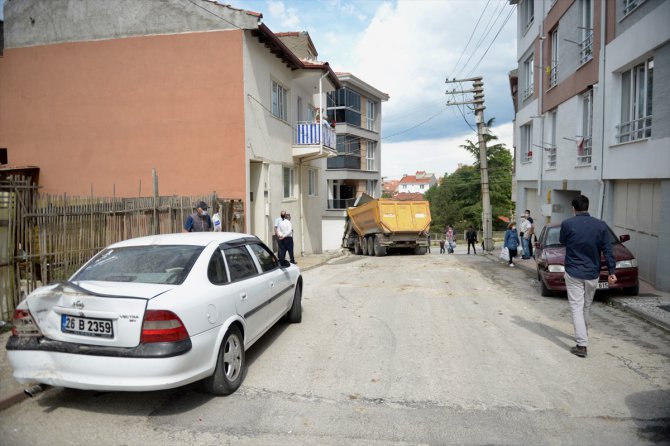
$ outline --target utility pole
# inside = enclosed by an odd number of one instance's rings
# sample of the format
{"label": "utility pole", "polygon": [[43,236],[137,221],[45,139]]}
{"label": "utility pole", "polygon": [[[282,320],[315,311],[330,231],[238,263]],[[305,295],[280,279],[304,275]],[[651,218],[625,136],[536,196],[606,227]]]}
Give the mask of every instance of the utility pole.
{"label": "utility pole", "polygon": [[481,76],[471,78],[456,80],[457,79],[446,80],[446,84],[468,82],[473,82],[473,87],[471,90],[457,91],[454,90],[445,92],[449,94],[461,93],[459,94],[474,93],[472,101],[454,102],[448,102],[447,105],[474,105],[475,109],[479,149],[481,186],[482,198],[482,226],[484,238],[484,249],[487,251],[493,251],[492,228],[492,214],[490,200],[487,153],[486,140],[485,135],[487,130],[484,118],[484,102],[483,81]]}

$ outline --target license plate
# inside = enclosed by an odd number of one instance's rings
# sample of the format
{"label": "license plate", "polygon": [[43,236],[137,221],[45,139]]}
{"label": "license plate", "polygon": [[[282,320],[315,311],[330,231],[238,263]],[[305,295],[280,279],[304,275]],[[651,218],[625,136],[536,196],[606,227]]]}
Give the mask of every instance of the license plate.
{"label": "license plate", "polygon": [[109,338],[113,338],[113,325],[111,320],[105,319],[101,319],[78,317],[63,314],[61,318],[61,330],[62,332],[86,336]]}
{"label": "license plate", "polygon": [[597,289],[609,289],[609,283],[607,282],[599,282],[597,286]]}

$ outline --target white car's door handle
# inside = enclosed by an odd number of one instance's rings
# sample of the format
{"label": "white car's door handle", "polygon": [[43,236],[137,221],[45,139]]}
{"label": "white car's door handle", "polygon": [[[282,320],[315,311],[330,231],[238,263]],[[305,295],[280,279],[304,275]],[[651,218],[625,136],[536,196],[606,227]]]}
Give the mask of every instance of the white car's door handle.
{"label": "white car's door handle", "polygon": [[274,282],[270,282],[269,284],[270,288],[273,288],[274,286]]}
{"label": "white car's door handle", "polygon": [[248,293],[244,292],[240,294],[241,299],[244,300],[247,298],[247,294]]}

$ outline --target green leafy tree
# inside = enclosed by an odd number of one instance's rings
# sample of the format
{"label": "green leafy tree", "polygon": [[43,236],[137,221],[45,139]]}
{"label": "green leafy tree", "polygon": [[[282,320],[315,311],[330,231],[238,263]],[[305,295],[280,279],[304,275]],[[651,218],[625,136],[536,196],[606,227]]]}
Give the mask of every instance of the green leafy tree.
{"label": "green leafy tree", "polygon": [[[445,175],[439,185],[428,190],[425,196],[430,202],[431,215],[433,223],[432,228],[434,232],[443,231],[448,224],[453,224],[458,233],[464,231],[471,226],[481,228],[482,207],[480,174],[479,145],[467,139],[465,144],[460,146],[473,155],[475,161],[473,166],[463,166],[450,175]],[[487,154],[490,198],[493,218],[493,230],[504,230],[507,224],[497,219],[497,216],[509,216],[513,209],[513,203],[511,199],[512,164],[512,156],[508,149],[503,144],[495,143],[497,137],[487,132],[484,136],[487,143]],[[491,119],[487,124],[487,128],[493,123]]]}

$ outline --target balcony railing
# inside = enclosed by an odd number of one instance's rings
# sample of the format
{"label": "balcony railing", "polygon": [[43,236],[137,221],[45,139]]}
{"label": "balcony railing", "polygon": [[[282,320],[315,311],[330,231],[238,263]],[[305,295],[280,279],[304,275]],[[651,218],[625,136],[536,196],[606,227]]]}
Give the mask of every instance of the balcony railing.
{"label": "balcony railing", "polygon": [[334,199],[328,200],[328,210],[344,210],[348,208],[353,206],[357,198],[349,198],[347,199]]}
{"label": "balcony railing", "polygon": [[557,67],[558,69],[558,64],[556,63],[551,66],[549,74],[549,87],[554,87],[557,83],[557,78],[558,72]]}
{"label": "balcony railing", "polygon": [[592,138],[584,138],[578,146],[577,159],[577,165],[587,165],[591,164],[592,160]]}
{"label": "balcony railing", "polygon": [[589,32],[588,36],[580,43],[580,64],[585,63],[593,58],[593,32]]}
{"label": "balcony railing", "polygon": [[631,121],[622,123],[617,126],[617,134],[618,142],[621,143],[633,141],[640,139],[651,137],[652,115],[650,115]]}
{"label": "balcony railing", "polygon": [[336,132],[328,124],[324,123],[300,122],[296,124],[294,140],[294,144],[298,146],[307,145],[313,146],[323,144],[323,146],[330,148],[336,148]]}

